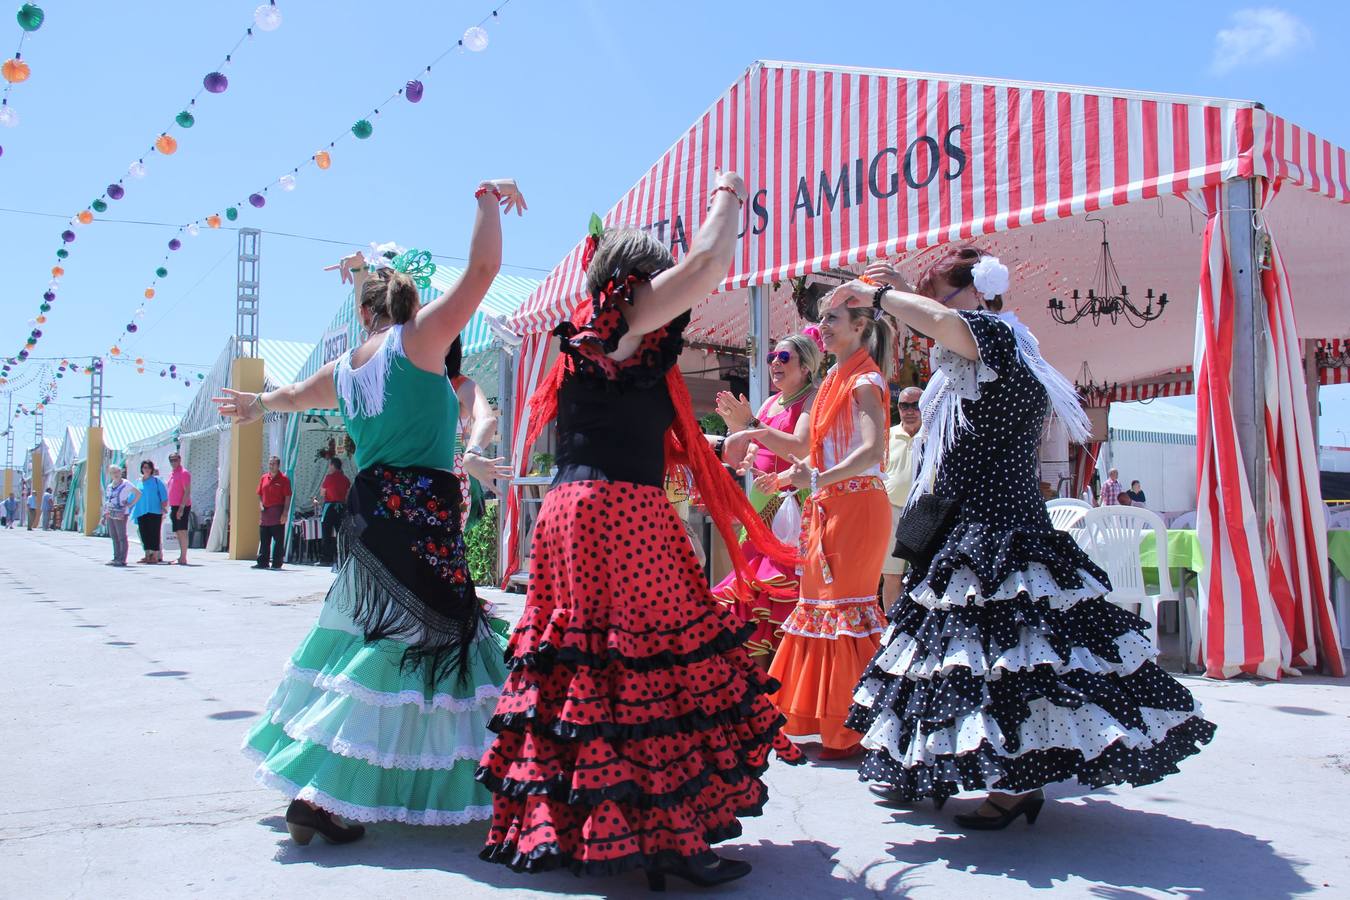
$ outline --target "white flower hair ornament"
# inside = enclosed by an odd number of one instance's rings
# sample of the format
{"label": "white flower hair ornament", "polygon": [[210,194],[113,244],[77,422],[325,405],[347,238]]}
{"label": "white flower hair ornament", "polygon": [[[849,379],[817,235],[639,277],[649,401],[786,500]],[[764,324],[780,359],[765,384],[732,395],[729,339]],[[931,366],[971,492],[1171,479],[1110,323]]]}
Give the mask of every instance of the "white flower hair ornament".
{"label": "white flower hair ornament", "polygon": [[973,283],[976,290],[987,300],[991,300],[1007,291],[1010,283],[1009,269],[996,257],[984,254],[972,268]]}

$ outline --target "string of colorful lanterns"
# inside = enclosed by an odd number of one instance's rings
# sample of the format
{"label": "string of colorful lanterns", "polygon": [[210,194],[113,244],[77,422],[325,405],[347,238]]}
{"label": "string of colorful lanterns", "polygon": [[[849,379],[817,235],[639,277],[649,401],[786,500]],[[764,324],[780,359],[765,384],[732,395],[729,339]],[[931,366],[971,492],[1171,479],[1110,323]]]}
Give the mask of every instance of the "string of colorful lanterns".
{"label": "string of colorful lanterns", "polygon": [[[123,176],[109,183],[104,190],[90,205],[71,218],[60,235],[60,243],[55,253],[57,261],[51,268],[51,278],[40,302],[38,321],[42,323],[52,306],[71,251],[70,247],[77,239],[77,229],[94,221],[96,216],[107,211],[110,201],[118,201],[126,197],[128,181],[143,178],[147,173],[146,160],[155,155],[169,156],[178,151],[178,139],[173,135],[191,128],[195,124],[197,101],[205,93],[218,94],[226,91],[229,83],[224,70],[231,66],[234,55],[245,42],[254,36],[254,30],[273,31],[281,25],[282,16],[274,0],[270,0],[254,9],[253,23],[234,44],[221,62],[203,77],[201,85],[167,128],[160,132],[149,147],[132,162]],[[7,376],[13,367],[24,363],[42,336],[41,328],[36,328],[30,334],[23,348],[0,364],[0,377]],[[25,4],[19,11],[19,22],[26,35],[41,26],[44,16],[41,9],[32,4]]]}
{"label": "string of colorful lanterns", "polygon": [[171,257],[184,246],[184,238],[198,237],[202,228],[217,229],[238,221],[250,209],[265,208],[271,188],[277,188],[286,193],[296,190],[298,174],[312,166],[319,170],[328,170],[333,162],[333,151],[341,141],[348,139],[366,140],[372,136],[374,128],[371,120],[379,118],[383,109],[400,97],[413,104],[420,103],[425,92],[424,78],[447,56],[457,51],[481,52],[488,46],[489,38],[485,25],[496,19],[511,0],[503,0],[477,23],[468,27],[454,45],[447,48],[371,111],[284,174],[247,195],[245,199],[228,204],[179,227],[167,244],[167,248],[142,292],[142,297],[114,344],[108,350],[109,355],[115,357],[123,354],[122,342],[139,331],[138,320],[143,318],[150,303],[155,299],[161,281],[169,276]]}
{"label": "string of colorful lanterns", "polygon": [[[9,98],[14,85],[27,81],[31,74],[30,66],[22,59],[22,50],[28,35],[40,29],[45,19],[45,12],[35,4],[25,3],[18,10],[16,18],[21,29],[18,46],[13,56],[0,65],[0,75],[5,82],[3,92],[0,96],[0,126],[13,128],[19,124],[19,115],[9,104]],[[3,157],[4,147],[0,144],[0,157]]]}
{"label": "string of colorful lanterns", "polygon": [[206,367],[193,364],[185,364],[153,360],[148,360],[143,357],[130,358],[119,353],[112,356],[112,362],[134,366],[137,374],[144,375],[158,366],[158,377],[181,382],[187,389],[204,382]]}

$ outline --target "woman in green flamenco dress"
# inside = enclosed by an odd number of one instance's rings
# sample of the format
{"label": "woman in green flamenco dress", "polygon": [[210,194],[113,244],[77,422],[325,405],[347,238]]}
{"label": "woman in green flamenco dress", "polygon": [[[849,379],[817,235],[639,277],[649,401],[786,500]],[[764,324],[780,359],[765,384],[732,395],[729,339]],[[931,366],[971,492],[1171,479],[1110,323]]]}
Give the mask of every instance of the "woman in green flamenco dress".
{"label": "woman in green flamenco dress", "polygon": [[426,825],[455,825],[491,817],[493,797],[472,777],[491,736],[486,728],[507,673],[503,663],[504,627],[477,598],[466,565],[454,461],[457,400],[443,368],[448,348],[476,310],[498,272],[501,260],[501,210],[522,212],[526,206],[513,180],[484,181],[475,193],[477,216],[467,265],[461,279],[437,300],[420,307],[418,289],[434,268],[427,253],[413,250],[374,271],[359,252],[341,262],[343,282],[353,281],[358,314],[369,336],[363,343],[304,381],[261,394],[225,390],[216,400],[223,415],[245,423],[267,414],[338,406],[355,445],[357,469],[339,534],[339,569],[316,624],[286,664],[282,681],[244,742],[244,752],[258,761],[257,780],[293,798],[285,816],[289,833],[298,844],[307,844],[316,832],[333,844],[361,838],[365,823],[384,821]]}

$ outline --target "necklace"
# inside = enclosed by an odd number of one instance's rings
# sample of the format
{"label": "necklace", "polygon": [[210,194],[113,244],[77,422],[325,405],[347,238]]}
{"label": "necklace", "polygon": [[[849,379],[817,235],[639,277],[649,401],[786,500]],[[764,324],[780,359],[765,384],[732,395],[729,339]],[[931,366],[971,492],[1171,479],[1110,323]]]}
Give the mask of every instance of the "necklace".
{"label": "necklace", "polygon": [[781,391],[777,399],[781,411],[784,410],[806,395],[811,390],[813,385],[809,382],[790,397],[783,398]]}

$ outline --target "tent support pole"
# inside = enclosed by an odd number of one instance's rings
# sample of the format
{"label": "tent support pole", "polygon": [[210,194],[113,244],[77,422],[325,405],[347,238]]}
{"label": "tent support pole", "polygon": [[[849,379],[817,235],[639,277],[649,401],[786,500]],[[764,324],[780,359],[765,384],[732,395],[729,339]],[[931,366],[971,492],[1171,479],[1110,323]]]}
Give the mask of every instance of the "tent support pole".
{"label": "tent support pole", "polygon": [[[515,357],[499,346],[496,350],[497,355],[498,383],[497,391],[498,403],[498,456],[510,457],[514,441],[512,428],[516,400],[513,388]],[[498,489],[497,544],[497,571],[493,573],[495,578],[494,584],[501,585],[509,573],[505,572],[508,556],[506,549],[509,536],[505,527],[506,518],[505,511],[506,496],[504,491]],[[517,352],[523,357],[525,352],[523,344]],[[505,491],[513,489],[508,486]]]}
{"label": "tent support pole", "polygon": [[1234,283],[1234,357],[1231,378],[1239,454],[1245,467],[1255,513],[1262,521],[1258,530],[1264,551],[1268,551],[1265,528],[1267,452],[1265,438],[1264,374],[1267,362],[1265,357],[1266,323],[1260,279],[1258,239],[1253,212],[1257,195],[1253,179],[1230,181],[1225,186],[1227,201],[1225,228]]}
{"label": "tent support pole", "polygon": [[753,286],[748,289],[750,328],[746,346],[749,357],[748,363],[750,404],[753,411],[758,411],[767,398],[770,384],[766,359],[770,325],[769,292],[762,286]]}
{"label": "tent support pole", "polygon": [[1301,353],[1304,366],[1304,373],[1307,390],[1307,400],[1309,408],[1312,432],[1312,447],[1320,447],[1319,411],[1320,407],[1320,393],[1319,372],[1316,359],[1317,339],[1304,339],[1301,343]]}

